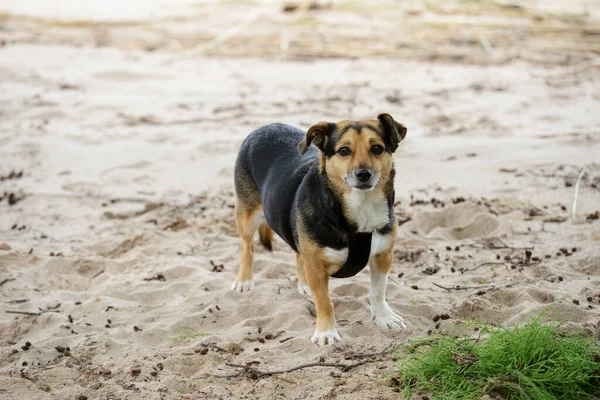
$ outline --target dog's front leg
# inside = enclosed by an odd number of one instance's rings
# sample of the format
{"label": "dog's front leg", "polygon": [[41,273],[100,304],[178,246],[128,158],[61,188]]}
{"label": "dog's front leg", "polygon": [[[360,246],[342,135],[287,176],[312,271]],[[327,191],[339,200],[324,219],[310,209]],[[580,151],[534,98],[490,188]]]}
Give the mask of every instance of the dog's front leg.
{"label": "dog's front leg", "polygon": [[405,329],[406,325],[402,317],[393,311],[389,306],[386,299],[386,290],[389,272],[391,268],[393,259],[393,245],[389,249],[372,257],[370,263],[370,275],[371,281],[370,304],[372,319],[377,326],[386,327],[393,329]]}
{"label": "dog's front leg", "polygon": [[341,341],[341,338],[337,332],[334,313],[334,307],[329,295],[328,286],[329,276],[323,263],[313,259],[305,259],[304,268],[305,277],[315,303],[317,316],[316,328],[311,340],[312,342],[322,346],[329,344],[333,344],[337,341]]}

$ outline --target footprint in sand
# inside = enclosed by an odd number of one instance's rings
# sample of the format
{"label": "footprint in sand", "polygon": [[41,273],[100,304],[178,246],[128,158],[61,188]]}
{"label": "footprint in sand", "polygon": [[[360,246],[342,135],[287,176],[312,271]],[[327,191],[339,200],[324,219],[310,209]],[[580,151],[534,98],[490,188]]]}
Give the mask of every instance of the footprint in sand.
{"label": "footprint in sand", "polygon": [[539,303],[543,304],[547,304],[551,303],[555,301],[555,298],[553,294],[546,291],[533,288],[527,290],[527,292],[532,298],[533,299]]}
{"label": "footprint in sand", "polygon": [[134,163],[111,168],[103,171],[101,175],[103,180],[107,183],[111,183],[120,185],[124,185],[132,183],[147,185],[154,183],[155,179],[149,173],[140,173],[140,170],[142,170],[150,168],[155,164],[149,161],[139,161]]}
{"label": "footprint in sand", "polygon": [[79,194],[100,193],[102,188],[97,184],[90,182],[73,182],[62,185],[62,189],[66,191]]}
{"label": "footprint in sand", "polygon": [[469,203],[459,203],[461,204],[451,205],[440,211],[424,211],[420,213],[410,223],[405,224],[406,229],[418,231],[422,235],[430,237],[437,237],[449,240],[460,240],[470,238],[497,236],[504,231],[504,227],[500,220],[489,212],[485,207]]}
{"label": "footprint in sand", "polygon": [[367,286],[356,283],[351,283],[347,284],[343,284],[339,286],[334,288],[332,291],[335,295],[340,296],[348,296],[356,298],[367,295],[369,293],[369,289]]}

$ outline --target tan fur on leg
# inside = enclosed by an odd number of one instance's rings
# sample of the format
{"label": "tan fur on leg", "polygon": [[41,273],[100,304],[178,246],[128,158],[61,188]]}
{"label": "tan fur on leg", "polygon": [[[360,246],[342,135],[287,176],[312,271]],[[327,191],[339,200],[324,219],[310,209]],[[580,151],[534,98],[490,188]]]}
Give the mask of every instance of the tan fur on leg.
{"label": "tan fur on leg", "polygon": [[311,295],[311,292],[306,280],[304,269],[304,260],[300,254],[296,254],[297,272],[297,277],[298,281],[297,288],[298,292],[302,295]]}
{"label": "tan fur on leg", "polygon": [[238,232],[242,240],[240,266],[236,281],[232,284],[232,289],[240,292],[249,291],[254,288],[253,275],[253,261],[254,245],[253,240],[254,234],[257,230],[258,226],[258,217],[262,207],[254,207],[254,209],[250,209],[242,203],[238,201],[235,208],[236,225]]}
{"label": "tan fur on leg", "polygon": [[259,227],[259,238],[261,243],[268,251],[272,251],[273,249],[272,244],[274,233],[274,231],[270,228],[266,222],[263,222]]}

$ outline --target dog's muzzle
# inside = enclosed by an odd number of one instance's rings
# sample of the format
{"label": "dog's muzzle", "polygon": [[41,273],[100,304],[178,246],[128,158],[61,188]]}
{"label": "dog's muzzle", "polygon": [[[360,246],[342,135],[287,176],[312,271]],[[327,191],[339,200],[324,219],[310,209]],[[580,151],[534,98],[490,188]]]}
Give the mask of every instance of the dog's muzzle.
{"label": "dog's muzzle", "polygon": [[348,185],[354,188],[362,190],[372,190],[379,181],[379,174],[375,172],[368,168],[359,168],[348,174],[345,180]]}

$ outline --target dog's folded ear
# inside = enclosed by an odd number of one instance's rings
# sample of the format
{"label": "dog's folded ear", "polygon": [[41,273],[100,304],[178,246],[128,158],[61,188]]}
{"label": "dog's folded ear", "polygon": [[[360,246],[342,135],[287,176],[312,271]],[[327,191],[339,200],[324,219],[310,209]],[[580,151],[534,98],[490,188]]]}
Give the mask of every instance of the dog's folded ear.
{"label": "dog's folded ear", "polygon": [[377,115],[377,117],[380,122],[384,132],[390,142],[392,153],[397,149],[398,145],[406,136],[407,130],[405,126],[397,122],[388,114],[384,113]]}
{"label": "dog's folded ear", "polygon": [[319,123],[309,128],[304,139],[299,143],[298,148],[301,155],[305,154],[307,150],[311,143],[313,144],[322,151],[324,151],[330,138],[331,133],[335,125],[331,123],[325,122],[319,122]]}

